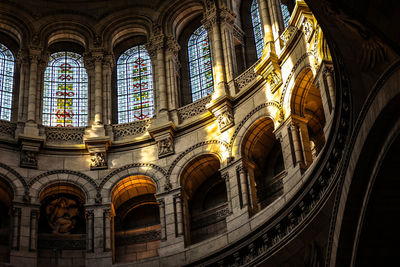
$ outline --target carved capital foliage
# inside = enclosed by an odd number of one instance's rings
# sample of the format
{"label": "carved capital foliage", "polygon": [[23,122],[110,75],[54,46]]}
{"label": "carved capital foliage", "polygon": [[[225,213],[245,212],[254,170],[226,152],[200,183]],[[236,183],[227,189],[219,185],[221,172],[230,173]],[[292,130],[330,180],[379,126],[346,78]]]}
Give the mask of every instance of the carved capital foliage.
{"label": "carved capital foliage", "polygon": [[233,26],[236,18],[236,16],[229,8],[225,7],[224,7],[222,9],[221,7],[219,14],[221,23],[223,23],[229,26]]}
{"label": "carved capital foliage", "polygon": [[176,57],[181,47],[180,46],[176,40],[173,36],[167,36],[166,47],[167,45],[167,51],[171,53]]}

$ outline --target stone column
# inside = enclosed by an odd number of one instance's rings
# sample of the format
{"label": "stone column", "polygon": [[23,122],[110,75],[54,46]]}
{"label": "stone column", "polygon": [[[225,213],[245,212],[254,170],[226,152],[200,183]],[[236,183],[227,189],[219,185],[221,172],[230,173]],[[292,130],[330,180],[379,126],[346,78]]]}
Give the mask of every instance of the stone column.
{"label": "stone column", "polygon": [[296,161],[296,165],[299,164],[301,168],[304,168],[304,164],[303,155],[302,146],[300,142],[299,129],[298,125],[294,122],[292,122],[289,127],[290,127],[292,137],[293,141],[295,155]]}
{"label": "stone column", "polygon": [[94,54],[93,52],[94,62],[94,70],[95,88],[94,93],[95,91],[94,102],[94,123],[97,124],[102,124],[103,115],[103,93],[102,88],[103,90],[102,83],[102,67],[103,53],[101,52],[95,52]]}
{"label": "stone column", "polygon": [[219,17],[217,7],[213,4],[208,7],[204,14],[204,19],[203,17],[202,23],[206,29],[209,35],[211,47],[213,66],[213,71],[215,90],[213,95],[213,99],[216,99],[221,96],[225,96],[229,94],[227,86],[225,66],[223,51],[223,47],[221,35],[221,30],[219,21]]}
{"label": "stone column", "polygon": [[37,80],[36,95],[37,102],[36,100],[36,122],[42,122],[43,107],[43,103],[42,98],[43,100],[44,80],[44,73],[46,69],[48,64],[48,60],[50,55],[46,53],[42,58],[38,64],[37,71],[38,76]]}
{"label": "stone column", "polygon": [[94,211],[92,210],[86,210],[86,215],[85,213],[86,219],[86,244],[87,252],[89,253],[93,253],[94,251]]}
{"label": "stone column", "polygon": [[165,203],[164,199],[160,199],[158,200],[160,216],[161,232],[161,240],[165,240],[167,239],[166,226],[166,220],[165,207]]}
{"label": "stone column", "polygon": [[270,0],[268,1],[269,7],[269,11],[273,35],[274,36],[274,40],[278,38],[280,35],[280,33],[284,31],[284,24],[282,19],[282,15],[280,5],[280,0]]}
{"label": "stone column", "polygon": [[237,72],[236,58],[235,54],[235,50],[233,40],[233,31],[234,31],[233,27],[235,20],[236,15],[232,11],[227,8],[223,8],[220,13],[221,22],[222,40],[223,45],[224,57],[226,65],[226,81],[228,82],[230,89],[230,93],[233,94],[235,93],[235,90],[233,81]]}
{"label": "stone column", "polygon": [[176,222],[176,235],[177,237],[183,235],[183,217],[182,202],[182,198],[180,194],[178,194],[174,196],[175,210],[176,216],[175,214]]}
{"label": "stone column", "polygon": [[311,150],[310,140],[309,137],[307,124],[307,120],[303,118],[297,118],[297,124],[299,128],[299,131],[300,143],[302,147],[304,163],[305,163],[306,167],[310,166],[313,160]]}
{"label": "stone column", "polygon": [[258,0],[260,14],[260,18],[262,23],[263,30],[263,34],[264,42],[266,45],[270,43],[273,43],[274,40],[273,35],[271,24],[271,20],[269,14],[267,0]]}
{"label": "stone column", "polygon": [[85,54],[84,57],[84,66],[87,72],[88,78],[88,120],[90,124],[92,124],[94,120],[95,96],[95,87],[94,68],[94,64],[93,59],[89,54]]}
{"label": "stone column", "polygon": [[326,66],[323,73],[324,73],[324,77],[326,80],[326,84],[328,88],[329,96],[331,101],[330,102],[332,106],[332,110],[334,110],[335,104],[335,87],[333,75],[333,68]]}
{"label": "stone column", "polygon": [[13,207],[11,211],[11,249],[14,250],[19,250],[20,248],[21,227],[21,208],[19,207]]}
{"label": "stone column", "polygon": [[243,166],[244,165],[241,165],[237,167],[237,169],[239,173],[240,179],[240,188],[242,196],[242,208],[244,208],[248,206],[249,204],[249,198],[248,183],[247,178],[246,171]]}
{"label": "stone column", "polygon": [[111,209],[105,209],[103,213],[103,231],[104,231],[103,235],[104,241],[103,240],[104,248],[104,252],[112,251],[113,247],[113,227],[114,215]]}
{"label": "stone column", "polygon": [[167,114],[168,109],[167,94],[166,79],[165,56],[164,52],[165,47],[164,44],[165,38],[161,31],[161,26],[156,26],[153,30],[153,36],[147,46],[150,54],[153,55],[151,59],[154,59],[154,54],[156,59],[156,66],[157,70],[155,74],[157,81],[158,88],[157,86],[158,99],[159,101],[157,106],[158,108],[158,114]]}
{"label": "stone column", "polygon": [[296,159],[294,151],[294,146],[291,137],[291,130],[289,126],[288,128],[286,123],[282,123],[275,131],[274,133],[277,140],[279,140],[281,146],[283,158],[284,162],[285,170],[293,169],[296,165]]}
{"label": "stone column", "polygon": [[178,58],[178,54],[180,47],[176,40],[170,35],[167,39],[167,49],[166,60],[167,64],[166,68],[167,76],[167,86],[169,110],[173,110],[177,109],[179,105],[178,102],[179,87],[178,83],[179,79],[179,72],[180,64]]}
{"label": "stone column", "polygon": [[37,250],[38,232],[38,228],[39,210],[37,209],[33,209],[32,211],[31,209],[30,224],[30,230],[29,249],[31,251],[35,251]]}
{"label": "stone column", "polygon": [[106,55],[103,62],[103,84],[104,88],[103,93],[104,94],[103,99],[103,123],[107,125],[111,124],[112,115],[111,102],[111,71],[112,67],[114,64],[114,60],[112,56],[113,55]]}
{"label": "stone column", "polygon": [[18,61],[20,68],[20,78],[19,89],[18,110],[18,121],[23,121],[27,118],[24,117],[25,114],[24,109],[26,109],[24,100],[26,92],[25,82],[27,74],[28,64],[28,57],[25,53],[20,51],[19,55],[18,56]]}
{"label": "stone column", "polygon": [[[90,231],[87,233],[87,239],[89,242],[87,245],[86,262],[86,266],[112,266],[113,244],[113,224],[114,212],[110,202],[106,204],[102,204],[92,205],[86,207],[87,211],[86,213],[87,217],[87,227],[91,227],[92,229],[86,228]],[[93,253],[88,250],[93,249]],[[90,240],[90,239],[94,240],[91,243]]]}
{"label": "stone column", "polygon": [[39,56],[38,53],[33,53],[31,52],[29,57],[30,61],[29,85],[28,98],[28,108],[27,121],[30,122],[35,123],[36,113],[36,98],[37,76],[37,72]]}
{"label": "stone column", "polygon": [[232,213],[233,208],[232,207],[232,199],[231,194],[230,179],[229,174],[230,173],[226,172],[221,175],[221,176],[224,181],[226,185],[227,199],[228,208],[230,213]]}

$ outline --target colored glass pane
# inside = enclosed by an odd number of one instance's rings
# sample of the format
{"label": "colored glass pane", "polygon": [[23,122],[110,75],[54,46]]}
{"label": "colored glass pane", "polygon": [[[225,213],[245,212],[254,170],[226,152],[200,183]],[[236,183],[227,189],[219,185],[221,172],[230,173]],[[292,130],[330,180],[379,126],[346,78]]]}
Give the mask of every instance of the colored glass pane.
{"label": "colored glass pane", "polygon": [[188,44],[189,69],[191,85],[192,101],[196,101],[206,96],[211,94],[214,90],[214,84],[213,77],[211,56],[208,35],[206,30],[204,26],[200,26],[191,36],[189,39]]}
{"label": "colored glass pane", "polygon": [[77,127],[86,126],[88,121],[88,77],[85,69],[83,66],[83,59],[81,55],[71,52],[57,52],[50,56],[49,62],[44,74],[43,109],[43,125],[63,127]]}
{"label": "colored glass pane", "polygon": [[11,119],[12,96],[13,92],[14,63],[14,57],[11,51],[4,45],[0,44],[0,119],[10,121]]}
{"label": "colored glass pane", "polygon": [[284,25],[285,28],[287,28],[289,23],[290,17],[290,13],[286,5],[285,5],[281,3],[281,9]]}
{"label": "colored glass pane", "polygon": [[252,2],[251,9],[251,15],[253,28],[255,45],[256,47],[257,58],[260,58],[262,55],[262,51],[264,47],[263,36],[262,27],[259,13],[258,2],[257,0],[253,0]]}
{"label": "colored glass pane", "polygon": [[118,113],[118,123],[126,123],[145,119],[153,117],[154,113],[154,101],[152,67],[150,57],[144,45],[140,45],[131,48],[124,52],[119,58],[117,64],[117,91]]}

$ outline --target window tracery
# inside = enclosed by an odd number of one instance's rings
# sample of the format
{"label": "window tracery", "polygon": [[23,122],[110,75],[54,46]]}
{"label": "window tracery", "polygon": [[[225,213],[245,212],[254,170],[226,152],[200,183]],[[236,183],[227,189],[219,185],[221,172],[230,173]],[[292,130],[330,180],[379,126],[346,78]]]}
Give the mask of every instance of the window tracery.
{"label": "window tracery", "polygon": [[257,58],[260,58],[262,55],[262,51],[264,47],[263,36],[262,30],[261,21],[259,13],[258,1],[257,0],[253,0],[251,6],[251,13],[252,23],[254,35],[254,39],[256,48]]}
{"label": "window tracery", "polygon": [[0,43],[0,119],[10,121],[11,119],[12,96],[13,90],[14,64],[15,64],[14,57],[11,51],[4,45]]}
{"label": "window tracery", "polygon": [[189,39],[188,44],[188,49],[190,81],[191,85],[192,101],[194,102],[206,96],[211,94],[214,90],[214,84],[213,77],[211,56],[209,40],[207,31],[203,25],[196,29]]}
{"label": "window tracery", "polygon": [[44,76],[43,107],[43,125],[61,127],[79,127],[86,126],[88,121],[88,78],[87,73],[83,65],[83,57],[77,53],[64,51],[54,53],[50,55],[48,66],[45,71]]}
{"label": "window tracery", "polygon": [[124,52],[119,58],[117,64],[117,92],[118,114],[118,123],[128,123],[133,121],[137,121],[150,118],[154,116],[154,102],[153,81],[151,60],[149,54],[144,45],[139,45],[131,48]]}
{"label": "window tracery", "polygon": [[287,5],[280,3],[281,10],[284,26],[285,30],[288,27],[290,18],[291,15],[287,6]]}

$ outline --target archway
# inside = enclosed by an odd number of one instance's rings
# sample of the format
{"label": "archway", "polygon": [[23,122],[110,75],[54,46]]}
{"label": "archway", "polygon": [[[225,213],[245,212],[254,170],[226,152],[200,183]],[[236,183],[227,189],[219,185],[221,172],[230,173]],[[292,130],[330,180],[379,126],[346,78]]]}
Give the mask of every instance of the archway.
{"label": "archway", "polygon": [[190,161],[183,170],[181,176],[181,181],[182,193],[184,201],[185,212],[186,238],[187,244],[193,244],[199,242],[226,231],[226,218],[228,211],[226,185],[219,172],[220,166],[220,161],[215,155],[207,154],[198,157]]}
{"label": "archway", "polygon": [[241,153],[250,182],[251,196],[254,211],[262,209],[273,201],[283,193],[283,185],[282,180],[284,173],[284,165],[282,151],[280,142],[275,138],[273,121],[267,117],[263,117],[255,122],[246,133],[243,139],[241,147]]}
{"label": "archway", "polygon": [[322,149],[325,143],[324,127],[326,122],[320,90],[314,85],[313,81],[314,79],[313,74],[310,68],[305,68],[299,75],[296,80],[292,93],[290,105],[291,105],[291,114],[300,117],[302,122],[298,123],[305,123],[308,134],[308,138],[302,135],[302,140],[305,153],[309,149],[311,152],[311,160],[314,160]]}
{"label": "archway", "polygon": [[161,240],[161,228],[159,207],[155,197],[156,189],[155,183],[148,177],[140,175],[126,177],[116,184],[112,191],[112,204],[115,211],[114,225],[115,239],[115,251],[114,256],[115,262],[131,262],[151,257],[158,256],[158,250]]}
{"label": "archway", "polygon": [[86,229],[85,210],[84,206],[86,197],[83,191],[75,185],[67,183],[62,182],[50,185],[43,190],[40,195],[40,214],[38,224],[38,266],[85,266],[86,242]]}
{"label": "archway", "polygon": [[10,260],[10,210],[13,198],[13,191],[11,187],[6,180],[0,179],[0,263],[8,263]]}

